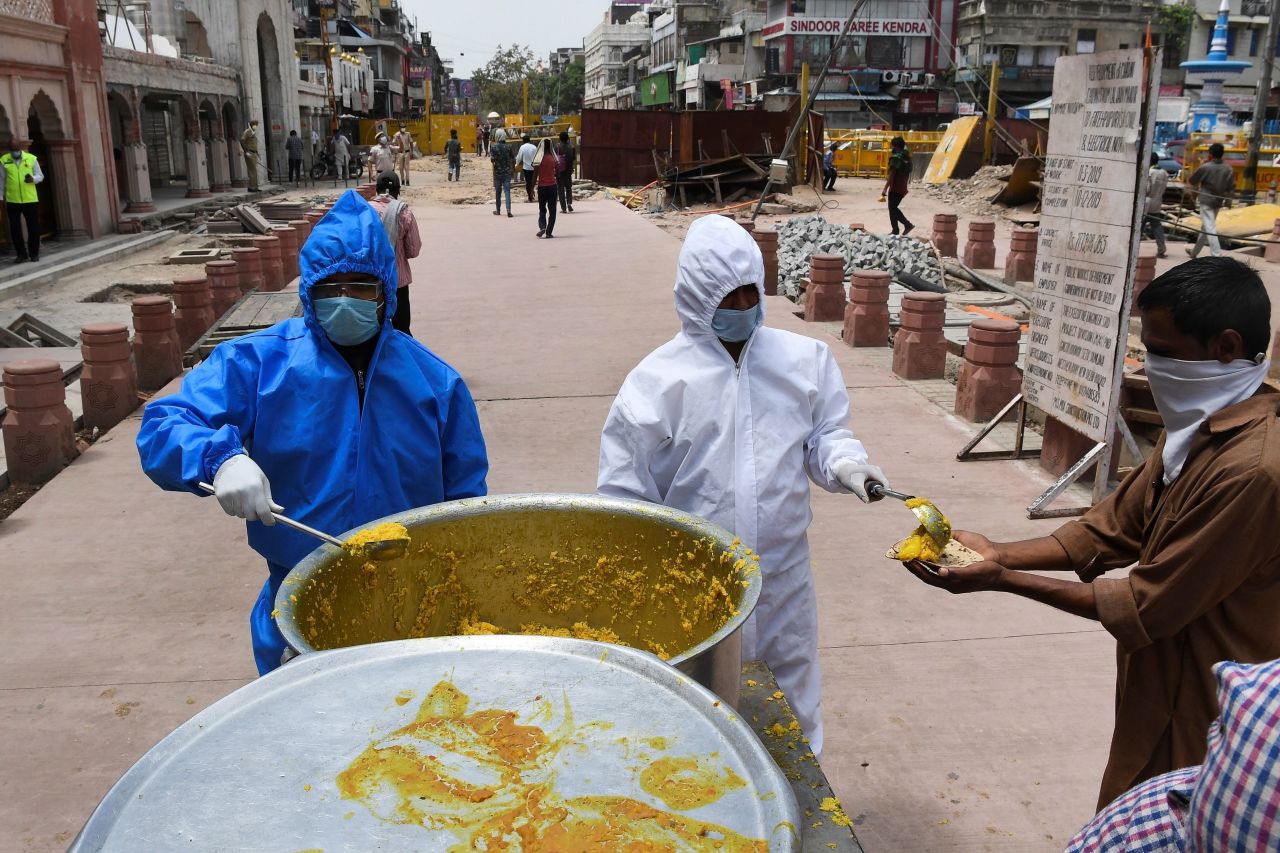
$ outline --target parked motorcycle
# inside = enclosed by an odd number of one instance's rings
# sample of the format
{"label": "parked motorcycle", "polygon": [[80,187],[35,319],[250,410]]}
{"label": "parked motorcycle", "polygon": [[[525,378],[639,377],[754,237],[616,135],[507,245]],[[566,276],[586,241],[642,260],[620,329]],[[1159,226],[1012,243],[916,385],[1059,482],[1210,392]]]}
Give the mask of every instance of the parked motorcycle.
{"label": "parked motorcycle", "polygon": [[312,179],[320,179],[328,177],[333,177],[345,179],[358,179],[363,174],[365,162],[360,152],[354,150],[348,160],[348,174],[344,176],[340,174],[338,166],[331,151],[326,150],[318,152],[310,172]]}

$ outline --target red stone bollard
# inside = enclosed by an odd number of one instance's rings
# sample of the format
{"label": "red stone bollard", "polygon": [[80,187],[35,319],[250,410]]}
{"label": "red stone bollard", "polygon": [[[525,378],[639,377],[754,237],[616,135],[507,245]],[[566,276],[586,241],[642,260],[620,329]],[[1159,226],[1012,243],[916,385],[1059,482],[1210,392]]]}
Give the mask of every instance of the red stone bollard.
{"label": "red stone bollard", "polygon": [[299,271],[299,255],[300,245],[298,241],[299,233],[290,226],[277,226],[273,228],[272,234],[278,238],[280,242],[281,267],[285,286],[298,277]]}
{"label": "red stone bollard", "polygon": [[764,265],[765,279],[763,283],[765,295],[776,295],[778,279],[778,234],[774,228],[762,227],[752,231],[752,236],[761,252]]}
{"label": "red stone bollard", "polygon": [[1010,249],[1005,261],[1004,280],[1006,284],[1012,285],[1019,281],[1034,281],[1038,236],[1038,228],[1014,227],[1011,238]]}
{"label": "red stone bollard", "polygon": [[958,218],[956,214],[939,213],[934,215],[932,242],[941,257],[958,257],[958,238],[957,234]]}
{"label": "red stone bollard", "polygon": [[1155,276],[1157,256],[1154,248],[1141,247],[1137,258],[1131,308],[1136,311],[1138,297]]}
{"label": "red stone bollard", "polygon": [[853,230],[866,230],[865,226],[861,223],[850,223],[847,227]]}
{"label": "red stone bollard", "polygon": [[47,482],[74,458],[76,452],[73,416],[66,405],[62,369],[56,361],[45,359],[31,359],[12,362],[5,366],[3,374],[4,398],[7,410],[1,427],[8,474],[12,481],[35,485]]}
{"label": "red stone bollard", "polygon": [[964,251],[963,260],[965,265],[975,269],[994,269],[996,255],[994,241],[995,222],[988,220],[974,220],[969,223],[968,238]]}
{"label": "red stone bollard", "polygon": [[175,327],[179,341],[180,348],[185,352],[209,329],[220,314],[215,314],[213,298],[207,274],[191,274],[174,279],[172,293],[175,306]]}
{"label": "red stone bollard", "polygon": [[323,218],[326,212],[324,209],[314,209],[304,214],[306,221],[313,227]]}
{"label": "red stone bollard", "polygon": [[844,318],[846,299],[843,282],[844,274],[844,260],[842,256],[834,254],[814,253],[811,258],[811,275],[805,291],[804,320],[809,321],[837,321]]}
{"label": "red stone bollard", "polygon": [[253,238],[253,245],[262,251],[262,258],[263,292],[273,292],[282,290],[287,282],[284,277],[281,258],[281,242],[277,236],[260,236]]}
{"label": "red stone bollard", "polygon": [[81,330],[81,344],[84,362],[80,378],[84,428],[105,432],[122,420],[136,408],[139,403],[136,378],[127,327],[117,324],[104,323],[83,326]]}
{"label": "red stone bollard", "polygon": [[237,263],[233,260],[219,260],[206,263],[205,270],[208,280],[212,303],[214,318],[221,318],[240,297],[240,273]]}
{"label": "red stone bollard", "polygon": [[297,231],[297,241],[299,253],[309,237],[313,225],[305,218],[303,219],[289,221],[288,225]]}
{"label": "red stone bollard", "polygon": [[132,344],[137,376],[138,390],[150,392],[158,390],[182,372],[182,350],[175,326],[172,305],[168,297],[161,296],[142,296],[134,299],[132,305],[134,336]]}
{"label": "red stone bollard", "polygon": [[735,218],[736,223],[749,233],[753,233],[755,228],[755,222],[748,217]]}
{"label": "red stone bollard", "polygon": [[1264,259],[1268,262],[1280,262],[1280,217],[1273,222],[1273,230],[1269,238],[1270,242],[1265,245],[1264,250]]}
{"label": "red stone bollard", "polygon": [[842,337],[845,343],[854,347],[888,347],[889,323],[888,296],[891,277],[889,273],[881,270],[860,270],[853,270],[850,282],[849,303],[845,310]]}
{"label": "red stone bollard", "polygon": [[945,294],[928,292],[916,292],[903,295],[899,328],[894,340],[892,370],[899,377],[910,380],[939,379],[945,376],[947,346],[943,331],[946,306]]}
{"label": "red stone bollard", "polygon": [[965,361],[957,384],[955,413],[973,422],[985,422],[991,418],[1021,390],[1021,376],[1016,366],[1020,336],[1020,325],[1011,321],[988,319],[979,319],[971,323],[965,348]]}
{"label": "red stone bollard", "polygon": [[237,265],[238,272],[239,288],[241,295],[246,294],[254,290],[262,290],[264,286],[262,264],[262,251],[255,247],[235,247],[232,251],[233,258]]}

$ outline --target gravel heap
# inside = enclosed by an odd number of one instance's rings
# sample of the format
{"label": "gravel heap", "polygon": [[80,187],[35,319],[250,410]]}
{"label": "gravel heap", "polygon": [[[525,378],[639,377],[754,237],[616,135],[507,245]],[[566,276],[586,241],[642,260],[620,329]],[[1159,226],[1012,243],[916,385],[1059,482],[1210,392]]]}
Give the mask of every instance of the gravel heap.
{"label": "gravel heap", "polygon": [[1013,169],[1011,165],[981,167],[972,177],[964,179],[954,179],[941,184],[913,183],[912,187],[961,211],[984,216],[993,216],[1009,209],[992,201],[1005,187]]}
{"label": "gravel heap", "polygon": [[879,269],[895,274],[904,272],[911,273],[933,283],[943,283],[943,276],[930,244],[912,237],[875,234],[828,222],[819,214],[786,219],[777,226],[778,242],[779,291],[794,301],[800,301],[803,295],[802,281],[809,277],[811,256],[815,253],[838,254],[844,256],[846,278],[856,269]]}

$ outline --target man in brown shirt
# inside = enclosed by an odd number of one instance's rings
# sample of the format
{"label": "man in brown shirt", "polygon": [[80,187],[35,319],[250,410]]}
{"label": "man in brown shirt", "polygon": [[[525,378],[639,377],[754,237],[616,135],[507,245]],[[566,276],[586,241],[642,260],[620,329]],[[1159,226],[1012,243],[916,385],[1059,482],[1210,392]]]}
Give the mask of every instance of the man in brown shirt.
{"label": "man in brown shirt", "polygon": [[[989,590],[1011,592],[1101,623],[1118,641],[1116,721],[1098,808],[1145,779],[1204,760],[1207,731],[1217,709],[1212,664],[1225,660],[1256,663],[1280,657],[1280,538],[1274,526],[1280,504],[1280,393],[1261,385],[1269,364],[1263,360],[1269,337],[1270,304],[1258,275],[1238,260],[1211,257],[1185,263],[1155,279],[1138,298],[1150,385],[1166,429],[1152,455],[1098,506],[1044,538],[997,544],[980,535],[957,530],[955,537],[987,559],[970,567],[930,571],[920,563],[907,565],[923,581],[955,593]],[[1076,571],[1083,582],[1063,580],[1031,572]],[[1104,573],[1131,566],[1127,577],[1099,577]]]}

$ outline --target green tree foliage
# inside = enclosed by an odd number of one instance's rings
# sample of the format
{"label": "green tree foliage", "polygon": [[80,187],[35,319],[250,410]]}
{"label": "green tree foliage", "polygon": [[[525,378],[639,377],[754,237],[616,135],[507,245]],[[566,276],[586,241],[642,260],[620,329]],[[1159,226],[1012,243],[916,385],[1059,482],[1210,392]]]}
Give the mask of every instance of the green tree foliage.
{"label": "green tree foliage", "polygon": [[534,55],[528,46],[513,44],[508,47],[499,46],[492,59],[481,68],[475,71],[472,78],[478,94],[481,115],[494,110],[500,114],[519,113],[522,107],[523,81],[530,78],[530,109],[537,109],[535,81],[532,76],[543,72],[537,72]]}
{"label": "green tree foliage", "polygon": [[1162,5],[1159,10],[1158,21],[1165,35],[1164,42],[1165,51],[1180,57],[1187,57],[1186,50],[1196,12],[1194,4],[1184,2]]}
{"label": "green tree foliage", "polygon": [[569,64],[559,75],[546,75],[545,88],[547,112],[558,115],[576,113],[581,111],[585,93],[585,65],[581,59]]}

